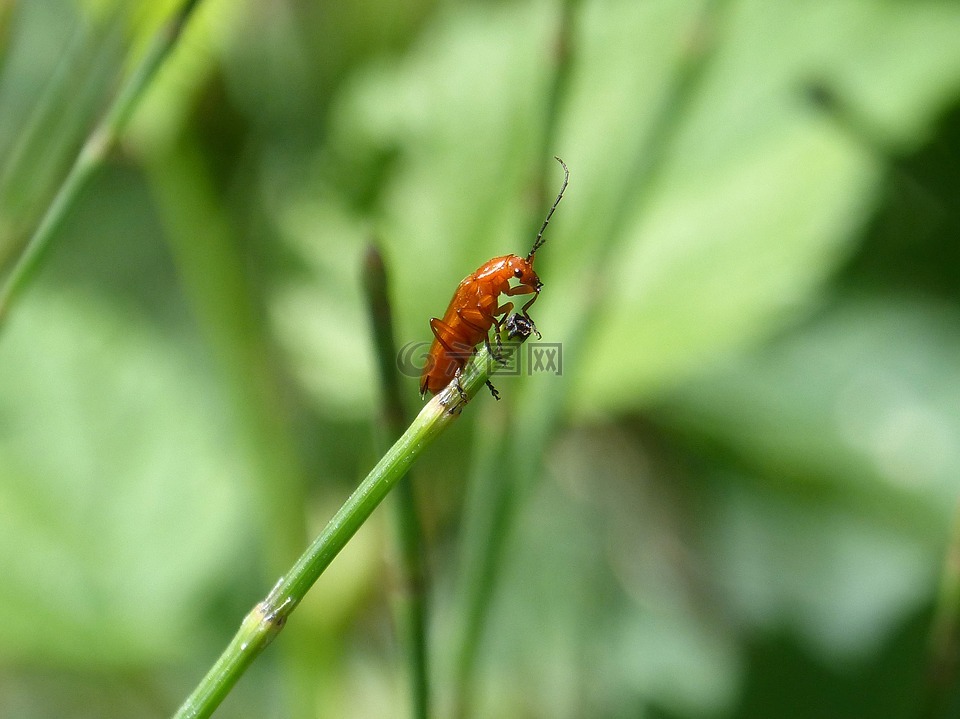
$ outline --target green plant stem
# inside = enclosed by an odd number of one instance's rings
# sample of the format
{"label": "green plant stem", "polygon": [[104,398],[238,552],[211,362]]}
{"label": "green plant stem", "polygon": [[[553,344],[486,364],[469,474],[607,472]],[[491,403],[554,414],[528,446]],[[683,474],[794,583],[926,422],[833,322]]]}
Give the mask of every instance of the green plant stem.
{"label": "green plant stem", "polygon": [[0,325],[4,321],[14,300],[38,267],[44,254],[67,212],[91,177],[103,164],[106,157],[121,136],[140,99],[159,68],[175,46],[191,14],[199,4],[199,0],[187,0],[158,31],[144,57],[118,92],[102,119],[94,128],[81,147],[75,160],[13,267],[0,291]]}
{"label": "green plant stem", "polygon": [[[264,600],[255,606],[243,621],[239,630],[219,659],[176,713],[176,719],[209,717],[253,660],[272,640],[283,626],[289,616],[329,564],[419,456],[459,415],[465,403],[452,383],[428,403],[409,427],[340,508],[324,529]],[[496,364],[485,346],[468,364],[460,380],[467,398],[473,398],[490,376]],[[513,341],[523,341],[526,337],[515,337]]]}
{"label": "green plant stem", "polygon": [[[429,697],[429,678],[426,627],[427,605],[423,534],[414,491],[414,476],[397,486],[393,503],[398,560],[399,590],[395,599],[397,624],[407,651],[411,697],[411,717],[425,719],[430,716]],[[382,444],[386,445],[401,434],[406,423],[396,361],[398,354],[394,335],[387,274],[382,255],[372,244],[366,254],[363,275],[382,387]]]}

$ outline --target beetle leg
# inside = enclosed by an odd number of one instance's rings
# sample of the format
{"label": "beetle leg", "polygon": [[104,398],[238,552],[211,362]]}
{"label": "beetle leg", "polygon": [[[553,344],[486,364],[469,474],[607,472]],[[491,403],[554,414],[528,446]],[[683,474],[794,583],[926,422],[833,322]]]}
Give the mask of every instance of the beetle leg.
{"label": "beetle leg", "polygon": [[488,349],[490,350],[491,354],[501,365],[506,366],[506,362],[503,356],[503,347],[500,332],[500,326],[498,323],[495,333],[496,352],[495,352],[490,348],[489,341],[489,336],[486,341]]}
{"label": "beetle leg", "polygon": [[[513,308],[513,303],[506,303],[504,306],[497,308],[491,316],[492,328],[495,340],[496,350],[492,348],[490,342],[489,331],[485,339],[485,344],[488,350],[495,360],[505,367],[507,363],[503,355],[503,347],[500,332],[503,325],[506,319],[506,312]],[[496,315],[500,315],[504,314],[498,319]]]}
{"label": "beetle leg", "polygon": [[486,330],[483,324],[477,323],[487,323],[488,319],[481,311],[474,309],[457,309],[456,314],[465,325],[478,332],[485,332]]}
{"label": "beetle leg", "polygon": [[460,397],[462,404],[466,404],[469,400],[463,387],[460,381],[462,374],[462,367],[458,367],[454,375],[454,379],[455,387]]}
{"label": "beetle leg", "polygon": [[534,322],[528,313],[530,307],[539,297],[539,290],[537,290],[529,301],[522,306],[521,311],[522,315],[530,322],[534,333],[536,333],[538,339],[542,338],[542,334],[538,331]]}
{"label": "beetle leg", "polygon": [[513,302],[508,302],[496,308],[494,314],[500,318],[494,320],[498,330],[502,327],[508,314],[513,310],[514,306]]}
{"label": "beetle leg", "polygon": [[509,296],[513,296],[533,293],[537,293],[540,291],[529,285],[521,284],[515,285],[517,286],[507,288],[503,293]]}
{"label": "beetle leg", "polygon": [[431,318],[429,323],[432,331],[440,345],[448,352],[452,353],[455,351],[444,337],[455,337],[456,335],[452,328],[437,318]]}
{"label": "beetle leg", "polygon": [[502,353],[502,342],[500,332],[510,312],[513,310],[514,306],[512,302],[508,302],[496,308],[494,312],[495,339],[497,348],[497,356],[499,361],[499,357]]}
{"label": "beetle leg", "polygon": [[498,331],[494,333],[496,346],[496,350],[491,346],[489,334],[484,338],[484,342],[487,349],[491,356],[502,366],[506,366],[507,362],[503,355],[502,349],[502,343]]}
{"label": "beetle leg", "polygon": [[505,291],[505,294],[512,296],[527,294],[533,294],[533,296],[521,309],[521,313],[529,320],[528,311],[529,307],[538,299],[540,292],[540,287],[535,288],[528,285],[518,285]]}
{"label": "beetle leg", "polygon": [[500,396],[498,392],[490,380],[486,380],[486,385],[490,390],[495,400],[500,401]]}
{"label": "beetle leg", "polygon": [[535,291],[532,298],[522,306],[521,311],[522,314],[529,319],[528,312],[530,307],[539,297],[539,291]]}
{"label": "beetle leg", "polygon": [[533,294],[532,298],[522,306],[520,312],[526,320],[528,320],[539,339],[542,338],[533,321],[528,314],[528,310],[533,303],[538,299],[542,283],[536,287],[528,285],[518,285],[505,291],[505,294],[512,296],[527,294]]}
{"label": "beetle leg", "polygon": [[430,323],[431,329],[440,345],[446,350],[452,361],[457,363],[460,367],[464,366],[471,356],[474,348],[458,341],[456,334],[452,328],[437,318],[431,318]]}

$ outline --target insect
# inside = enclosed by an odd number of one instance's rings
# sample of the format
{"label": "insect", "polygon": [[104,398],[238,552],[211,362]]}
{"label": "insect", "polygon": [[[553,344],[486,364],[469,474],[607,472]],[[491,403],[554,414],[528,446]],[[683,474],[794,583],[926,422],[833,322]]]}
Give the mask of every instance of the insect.
{"label": "insect", "polygon": [[[564,172],[563,184],[540,229],[531,250],[525,258],[513,254],[491,259],[461,281],[442,319],[430,318],[430,325],[434,338],[421,379],[420,388],[421,398],[427,393],[436,394],[454,380],[461,398],[466,399],[460,380],[462,371],[478,344],[483,341],[490,347],[489,332],[493,328],[498,332],[514,306],[512,302],[499,305],[499,295],[514,296],[532,294],[532,298],[521,307],[520,314],[536,333],[536,329],[527,312],[538,297],[543,285],[533,268],[536,251],[544,244],[543,234],[566,189],[570,171],[560,158],[556,157]],[[500,396],[488,379],[487,384],[496,399]],[[518,284],[510,286],[511,279],[517,280]]]}

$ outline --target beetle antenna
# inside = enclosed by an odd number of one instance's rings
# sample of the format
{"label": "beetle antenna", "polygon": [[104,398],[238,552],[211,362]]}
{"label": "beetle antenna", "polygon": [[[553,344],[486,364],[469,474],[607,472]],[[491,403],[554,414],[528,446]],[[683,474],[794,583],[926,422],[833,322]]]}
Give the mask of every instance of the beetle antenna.
{"label": "beetle antenna", "polygon": [[560,190],[541,227],[534,244],[530,252],[526,258],[528,262],[532,262],[536,251],[544,244],[543,234],[550,220],[562,198],[565,190],[568,184],[569,176],[569,171],[563,160],[555,156],[555,159],[559,162],[563,169],[564,173],[564,179]]}

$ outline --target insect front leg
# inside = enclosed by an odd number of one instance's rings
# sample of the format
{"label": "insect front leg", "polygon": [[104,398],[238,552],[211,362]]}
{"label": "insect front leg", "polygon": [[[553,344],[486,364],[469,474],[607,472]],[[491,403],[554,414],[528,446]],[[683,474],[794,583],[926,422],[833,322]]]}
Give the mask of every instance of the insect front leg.
{"label": "insect front leg", "polygon": [[539,297],[539,290],[535,290],[532,298],[521,307],[521,314],[529,321],[533,331],[537,336],[538,340],[542,338],[541,334],[537,329],[535,323],[529,315],[528,311],[530,307]]}
{"label": "insect front leg", "polygon": [[506,294],[513,296],[524,294],[533,294],[533,297],[521,307],[520,313],[529,321],[535,333],[540,340],[541,335],[537,329],[535,323],[529,315],[528,310],[539,297],[540,289],[527,285],[518,285],[506,291]]}

